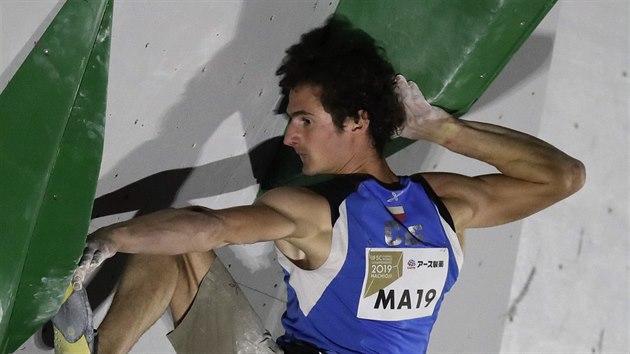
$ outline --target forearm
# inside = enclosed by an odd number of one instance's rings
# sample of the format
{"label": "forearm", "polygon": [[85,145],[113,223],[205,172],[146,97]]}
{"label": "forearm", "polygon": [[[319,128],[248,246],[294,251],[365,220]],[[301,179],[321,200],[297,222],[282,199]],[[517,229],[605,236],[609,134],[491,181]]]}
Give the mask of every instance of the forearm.
{"label": "forearm", "polygon": [[565,189],[569,192],[579,189],[583,182],[583,167],[580,162],[547,143],[530,135],[492,124],[457,119],[450,117],[444,121],[442,131],[447,133],[434,134],[432,140],[452,151],[490,164],[495,167],[504,175],[518,179],[534,183],[555,185],[554,187]]}
{"label": "forearm", "polygon": [[221,232],[221,220],[202,208],[185,208],[183,209],[168,209],[145,215],[100,229],[91,236],[97,238],[106,238],[113,241],[117,252],[130,253],[159,254],[169,255],[203,251],[219,247],[225,244],[218,236]]}
{"label": "forearm", "polygon": [[[262,241],[268,241],[291,236],[297,230],[294,219],[262,202],[251,205],[215,210],[200,207],[192,207],[180,209],[167,209],[102,228],[88,236],[85,248],[73,281],[76,286],[80,287],[85,275],[118,252],[169,255],[208,251],[230,244],[245,244]],[[279,200],[283,202],[294,199],[289,196]],[[309,207],[301,209],[310,211]]]}
{"label": "forearm", "polygon": [[585,171],[582,163],[545,142],[530,135],[492,124],[456,119],[440,108],[429,105],[415,83],[405,81],[403,77],[397,77],[396,86],[405,109],[406,119],[401,135],[411,139],[424,139],[440,145],[452,151],[492,165],[500,171],[499,173],[468,177],[460,174],[444,173],[426,175],[435,191],[445,201],[458,229],[494,226],[520,219],[533,214],[567,197],[581,188],[585,179]]}
{"label": "forearm", "polygon": [[222,220],[214,215],[213,211],[200,207],[191,207],[182,209],[167,209],[101,228],[88,236],[83,255],[73,277],[73,285],[75,289],[80,289],[87,274],[97,267],[105,260],[111,257],[118,252],[151,254],[172,255],[204,251],[219,247],[225,244],[218,235],[225,235]]}

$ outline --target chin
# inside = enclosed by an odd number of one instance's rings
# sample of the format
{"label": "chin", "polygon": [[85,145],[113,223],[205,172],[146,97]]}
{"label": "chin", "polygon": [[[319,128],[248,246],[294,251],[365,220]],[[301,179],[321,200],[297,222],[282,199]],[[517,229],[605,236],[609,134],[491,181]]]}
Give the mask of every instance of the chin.
{"label": "chin", "polygon": [[309,176],[312,176],[318,174],[318,172],[309,170],[310,169],[304,168],[302,170],[302,174]]}
{"label": "chin", "polygon": [[323,171],[318,170],[318,169],[308,165],[304,164],[302,168],[302,174],[309,176],[311,176],[323,173]]}

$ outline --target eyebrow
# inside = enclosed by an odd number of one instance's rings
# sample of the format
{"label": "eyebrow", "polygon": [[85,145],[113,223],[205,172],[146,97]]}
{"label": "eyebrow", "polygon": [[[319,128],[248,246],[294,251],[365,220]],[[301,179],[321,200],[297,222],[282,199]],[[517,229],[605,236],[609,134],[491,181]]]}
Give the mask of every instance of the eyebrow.
{"label": "eyebrow", "polygon": [[299,110],[291,113],[287,112],[287,115],[292,118],[296,116],[306,115],[310,115],[313,116],[313,113],[303,110]]}

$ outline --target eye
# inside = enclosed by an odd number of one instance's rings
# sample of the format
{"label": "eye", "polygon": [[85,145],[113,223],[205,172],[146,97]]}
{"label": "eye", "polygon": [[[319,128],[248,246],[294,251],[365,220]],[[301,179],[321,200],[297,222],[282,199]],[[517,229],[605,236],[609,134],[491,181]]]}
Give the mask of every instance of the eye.
{"label": "eye", "polygon": [[302,117],[301,119],[304,126],[308,126],[311,125],[312,122],[311,119],[310,119],[306,117]]}

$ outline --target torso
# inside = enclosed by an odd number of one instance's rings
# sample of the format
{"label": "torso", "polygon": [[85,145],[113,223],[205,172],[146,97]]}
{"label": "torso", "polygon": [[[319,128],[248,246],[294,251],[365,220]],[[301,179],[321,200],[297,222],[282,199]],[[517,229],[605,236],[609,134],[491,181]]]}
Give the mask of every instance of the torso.
{"label": "torso", "polygon": [[[305,251],[295,247],[295,242],[275,241],[281,253],[279,260],[285,269],[289,298],[288,308],[283,320],[287,333],[284,338],[294,338],[311,342],[322,348],[344,352],[379,352],[386,344],[388,353],[397,347],[403,352],[409,351],[409,342],[427,341],[444,293],[448,291],[457,277],[462,258],[461,248],[446,209],[424,181],[415,182],[403,177],[400,186],[385,186],[372,179],[358,181],[351,178],[313,188],[315,193],[324,196],[329,203],[330,229],[317,234],[306,244],[326,251],[311,261],[308,246]],[[415,329],[403,331],[402,339],[392,343],[380,337],[395,328],[397,332],[404,328]]]}

